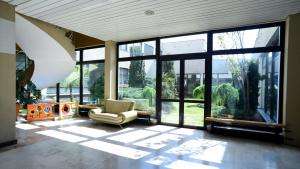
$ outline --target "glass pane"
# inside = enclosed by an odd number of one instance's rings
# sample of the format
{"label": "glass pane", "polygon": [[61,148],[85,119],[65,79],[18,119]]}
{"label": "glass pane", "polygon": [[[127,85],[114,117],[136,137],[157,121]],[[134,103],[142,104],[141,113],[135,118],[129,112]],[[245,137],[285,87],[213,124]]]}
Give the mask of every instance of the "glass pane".
{"label": "glass pane", "polygon": [[56,85],[49,87],[41,90],[41,94],[43,102],[48,103],[52,103],[56,102]]}
{"label": "glass pane", "polygon": [[200,59],[196,60],[186,60],[185,63],[185,73],[184,88],[185,94],[184,92],[185,99],[194,100],[204,100],[204,96],[205,94],[204,89],[205,83],[204,79],[205,75],[205,60],[203,59]]}
{"label": "glass pane", "polygon": [[189,53],[195,53],[206,52],[207,50],[207,34],[201,34],[197,35],[183,36],[171,38],[161,39],[161,54],[164,55],[180,54]]}
{"label": "glass pane", "polygon": [[101,48],[87,49],[83,51],[83,61],[101,60],[105,59],[105,48],[103,47]]}
{"label": "glass pane", "polygon": [[79,62],[80,60],[80,51],[76,51],[76,62]]}
{"label": "glass pane", "polygon": [[104,93],[104,63],[98,63],[96,64],[84,64],[83,67],[83,103],[86,104],[101,104],[103,103]]}
{"label": "glass pane", "polygon": [[120,45],[119,48],[119,57],[122,58],[127,57],[142,56],[155,55],[156,53],[156,42],[154,41],[146,41],[148,42],[143,42],[135,43]]}
{"label": "glass pane", "polygon": [[242,31],[238,31],[213,34],[213,50],[235,49],[249,48],[260,47],[279,46],[279,37],[280,30],[279,32],[280,27],[272,27],[268,28],[256,29]]}
{"label": "glass pane", "polygon": [[76,65],[74,70],[66,79],[61,82],[60,83],[60,102],[75,102],[73,101],[79,102],[79,94],[80,86],[79,88],[80,82],[80,65]]}
{"label": "glass pane", "polygon": [[179,97],[179,87],[180,65],[180,61],[163,61],[162,64],[162,98],[165,99],[178,99]]}
{"label": "glass pane", "polygon": [[204,125],[204,104],[200,103],[184,103],[184,125],[193,126],[198,126],[203,127]]}
{"label": "glass pane", "polygon": [[132,100],[136,102],[135,109],[138,110],[142,110],[149,111],[153,112],[152,116],[155,116],[155,112],[156,90],[156,60],[139,60],[137,61],[133,61],[119,62],[118,75],[118,95],[119,99]]}
{"label": "glass pane", "polygon": [[162,102],[161,118],[161,122],[166,123],[175,124],[179,124],[179,102]]}
{"label": "glass pane", "polygon": [[212,85],[212,116],[218,117],[239,119],[270,122],[278,122],[279,91],[280,73],[280,52],[271,52],[269,53],[265,53],[243,54],[233,55],[213,56],[213,66],[212,70],[213,76]]}

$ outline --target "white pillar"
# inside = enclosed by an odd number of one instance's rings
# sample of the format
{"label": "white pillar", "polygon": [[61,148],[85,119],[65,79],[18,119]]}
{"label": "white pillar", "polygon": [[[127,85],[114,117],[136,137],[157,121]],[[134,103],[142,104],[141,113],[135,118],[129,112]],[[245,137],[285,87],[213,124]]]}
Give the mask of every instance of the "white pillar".
{"label": "white pillar", "polygon": [[117,84],[116,79],[116,53],[117,47],[116,42],[112,41],[106,41],[105,44],[105,79],[104,77],[105,84],[105,88],[104,93],[105,99],[116,99],[116,88]]}
{"label": "white pillar", "polygon": [[0,146],[3,146],[11,144],[16,143],[15,129],[16,109],[16,63],[15,48],[16,50],[15,41],[15,12],[14,7],[4,2],[0,1],[0,82],[1,80],[0,87]]}
{"label": "white pillar", "polygon": [[300,146],[300,112],[299,108],[300,88],[300,71],[299,67],[300,59],[300,50],[299,46],[300,42],[300,13],[293,15],[289,16],[286,21],[286,38],[285,47],[284,78],[284,87],[283,110],[283,119],[287,127],[288,132],[286,134],[287,139],[286,143],[292,145]]}

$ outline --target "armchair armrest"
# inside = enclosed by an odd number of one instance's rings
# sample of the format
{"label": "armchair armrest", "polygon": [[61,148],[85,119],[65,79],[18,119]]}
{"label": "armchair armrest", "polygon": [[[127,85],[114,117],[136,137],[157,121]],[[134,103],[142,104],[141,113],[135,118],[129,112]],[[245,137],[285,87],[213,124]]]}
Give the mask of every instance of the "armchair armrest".
{"label": "armchair armrest", "polygon": [[89,114],[90,117],[90,114],[98,114],[103,113],[103,109],[101,108],[94,108],[96,109],[91,109],[88,114]]}
{"label": "armchair armrest", "polygon": [[137,118],[137,111],[131,110],[133,111],[130,111],[122,112],[118,115],[122,117],[123,121],[123,123],[125,123],[129,121],[131,121]]}

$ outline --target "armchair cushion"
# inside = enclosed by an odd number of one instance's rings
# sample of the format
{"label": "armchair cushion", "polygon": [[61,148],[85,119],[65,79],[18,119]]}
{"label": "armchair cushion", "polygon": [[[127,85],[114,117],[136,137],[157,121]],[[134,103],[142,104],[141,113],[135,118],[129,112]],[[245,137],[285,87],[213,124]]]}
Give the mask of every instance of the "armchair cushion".
{"label": "armchair cushion", "polygon": [[130,101],[111,100],[105,100],[105,112],[113,113],[118,114],[122,112],[124,112],[128,111],[133,110],[134,106],[134,102]]}

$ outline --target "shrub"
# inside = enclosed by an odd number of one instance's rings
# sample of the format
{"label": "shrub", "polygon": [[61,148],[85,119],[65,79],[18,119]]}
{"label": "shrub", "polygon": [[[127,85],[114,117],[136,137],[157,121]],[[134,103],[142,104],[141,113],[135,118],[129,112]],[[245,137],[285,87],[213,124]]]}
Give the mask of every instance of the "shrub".
{"label": "shrub", "polygon": [[205,88],[204,85],[200,85],[196,87],[193,91],[193,98],[198,99],[199,99],[203,100],[204,98],[204,94],[205,90],[204,92]]}
{"label": "shrub", "polygon": [[[218,106],[222,106],[218,108],[218,113],[227,114],[233,114],[235,113],[236,105],[238,102],[239,98],[239,94],[238,90],[233,87],[230,83],[224,83],[217,86],[213,87],[212,94],[212,99],[213,105]],[[223,107],[228,110],[223,110],[223,108],[221,107]]]}
{"label": "shrub", "polygon": [[156,93],[156,90],[153,88],[149,86],[145,86],[143,90],[142,96],[144,96],[142,97],[149,100],[149,105],[152,106],[153,106]]}

